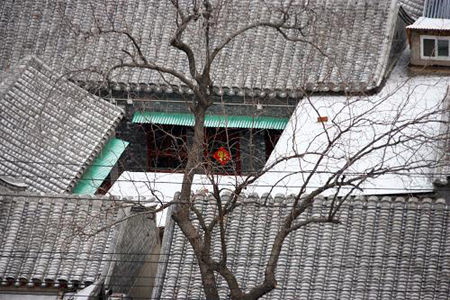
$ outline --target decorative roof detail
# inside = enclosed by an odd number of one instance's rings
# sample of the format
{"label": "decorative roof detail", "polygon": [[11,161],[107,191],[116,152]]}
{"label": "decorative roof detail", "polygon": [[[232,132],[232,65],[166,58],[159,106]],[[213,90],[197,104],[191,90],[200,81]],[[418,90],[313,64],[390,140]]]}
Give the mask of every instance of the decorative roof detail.
{"label": "decorative roof detail", "polygon": [[[343,224],[315,224],[304,227],[290,234],[284,243],[276,272],[277,288],[263,298],[266,299],[447,299],[450,289],[450,260],[448,254],[450,243],[450,209],[443,199],[391,198],[369,197],[365,199],[349,200],[343,204],[338,217]],[[293,198],[281,196],[268,199],[267,206],[262,205],[265,199],[252,195],[242,200],[242,205],[226,218],[226,235],[228,251],[228,267],[233,271],[241,287],[246,291],[261,282],[274,238],[283,217],[288,214]],[[168,261],[166,271],[161,265],[158,277],[163,281],[156,284],[163,289],[152,294],[154,299],[204,299],[198,266],[192,249],[179,228],[168,218],[167,232],[171,234],[163,244],[161,261]],[[212,196],[197,196],[195,203],[206,219],[212,219],[217,213]],[[327,216],[331,205],[326,199],[318,198],[311,209],[301,218]],[[214,233],[211,253],[220,254],[220,239],[218,230]],[[220,277],[217,283],[221,298],[227,298],[229,291],[224,280]]]}
{"label": "decorative roof detail", "polygon": [[[204,127],[223,128],[245,128],[268,129],[272,129],[283,130],[286,126],[289,120],[288,118],[277,117],[257,116],[231,115],[205,115]],[[195,122],[195,119],[193,115],[188,113],[173,113],[146,111],[138,111],[134,114],[132,122],[135,123],[144,123],[170,125],[193,126]]]}
{"label": "decorative roof detail", "polygon": [[[364,0],[346,1],[296,0],[293,5],[305,11],[296,17],[304,27],[302,37],[299,31],[289,31],[295,38],[304,38],[305,42],[289,42],[273,29],[266,27],[253,29],[240,36],[227,46],[214,63],[212,78],[218,94],[225,92],[262,96],[270,94],[281,97],[294,96],[304,91],[366,91],[378,87],[384,77],[392,41],[393,30],[399,7],[397,0]],[[189,77],[186,55],[169,45],[176,28],[175,10],[170,1],[150,0],[127,1],[123,0],[94,2],[86,0],[70,0],[62,2],[35,0],[14,1],[6,0],[0,7],[0,19],[3,24],[0,29],[0,69],[6,69],[18,61],[25,55],[36,55],[54,69],[82,84],[95,85],[102,79],[97,73],[121,61],[131,61],[126,52],[134,51],[126,36],[112,33],[98,36],[98,24],[104,31],[112,28],[110,20],[114,20],[114,28],[118,30],[129,29],[139,42],[146,57],[165,67],[180,70]],[[211,45],[217,45],[225,36],[251,22],[277,20],[276,10],[270,10],[268,2],[248,0],[225,1],[218,29],[214,27]],[[122,70],[113,73],[113,88],[119,90],[191,93],[179,80],[169,75],[162,78],[158,72],[145,69]],[[200,57],[203,52],[204,42],[201,26],[191,25],[183,35],[184,40],[195,46],[194,50]],[[180,6],[185,6],[192,1],[182,0]],[[197,59],[198,67],[202,67],[202,59]],[[91,71],[70,73],[87,69]]]}
{"label": "decorative roof detail", "polygon": [[70,192],[87,167],[95,158],[109,138],[122,116],[122,110],[111,104],[91,94],[53,72],[38,59],[33,57],[29,57],[22,61],[15,67],[9,71],[8,75],[0,84],[0,174],[9,176],[22,177],[29,186],[31,191],[60,193],[65,192]]}

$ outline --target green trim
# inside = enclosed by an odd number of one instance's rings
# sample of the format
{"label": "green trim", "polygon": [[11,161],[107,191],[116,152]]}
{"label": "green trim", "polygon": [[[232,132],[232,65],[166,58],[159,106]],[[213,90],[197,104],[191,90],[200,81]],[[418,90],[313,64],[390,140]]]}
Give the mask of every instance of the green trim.
{"label": "green trim", "polygon": [[111,171],[111,170],[115,165],[129,143],[115,138],[111,138],[106,144],[103,148],[101,152],[96,158],[93,163],[85,172],[82,177],[72,191],[73,194],[95,194],[97,190]]}
{"label": "green trim", "polygon": [[[230,115],[226,116],[222,115],[206,115],[204,127],[210,127],[245,128],[268,129],[274,129],[283,130],[287,125],[289,118],[282,118],[262,116],[252,117],[254,116],[246,116]],[[194,126],[194,117],[192,114],[184,113],[176,113],[154,112],[145,111],[143,112],[136,112],[133,117],[132,123],[148,123],[166,125]]]}

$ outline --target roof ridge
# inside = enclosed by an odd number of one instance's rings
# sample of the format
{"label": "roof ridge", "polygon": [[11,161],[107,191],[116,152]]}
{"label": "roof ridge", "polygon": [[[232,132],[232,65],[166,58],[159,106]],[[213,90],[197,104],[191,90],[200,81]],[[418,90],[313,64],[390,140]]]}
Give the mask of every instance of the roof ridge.
{"label": "roof ridge", "polygon": [[16,197],[24,197],[28,199],[40,199],[44,197],[48,199],[55,199],[78,200],[103,200],[101,201],[108,200],[120,200],[133,201],[125,197],[121,197],[110,195],[81,195],[77,194],[59,193],[46,193],[30,191],[21,191],[17,192],[11,191],[0,191],[0,197],[7,197],[11,196]]}
{"label": "roof ridge", "polygon": [[[366,196],[356,196],[345,200],[344,203],[349,206],[353,206],[363,204],[369,205],[369,203],[375,203],[375,207],[382,204],[389,204],[389,206],[394,206],[402,203],[405,205],[411,204],[420,205],[429,204],[433,206],[440,205],[446,205],[446,199],[439,197],[426,197],[420,198],[412,196],[410,197],[400,195],[398,196],[381,196],[370,195]],[[288,194],[288,195],[279,193],[274,196],[267,193],[260,194],[256,193],[249,193],[251,194],[237,196],[242,200],[242,205],[253,205],[257,204],[259,206],[274,206],[287,204],[297,196],[294,194]],[[320,201],[322,204],[326,204],[334,200],[334,196],[326,196],[318,195],[314,201],[316,202]],[[213,197],[212,193],[194,194],[194,201],[203,201]],[[233,194],[229,192],[225,192],[220,195],[223,197],[229,197]]]}
{"label": "roof ridge", "polygon": [[[375,72],[381,72],[385,63],[388,47],[386,38],[379,39],[386,34],[387,18],[393,19],[396,10],[389,9],[398,4],[399,0],[315,1],[300,0],[293,3],[302,9],[311,5],[311,10],[298,10],[302,24],[310,23],[308,33],[316,35],[316,29],[325,35],[324,27],[334,28],[329,38],[340,36],[334,43],[319,41],[321,51],[311,50],[310,46],[295,45],[266,29],[258,31],[257,36],[252,35],[255,31],[237,38],[230,46],[231,52],[224,56],[217,57],[214,75],[217,86],[214,90],[220,95],[224,93],[237,94],[233,88],[238,88],[238,94],[262,97],[298,97],[304,86],[314,92],[352,91],[357,92],[372,90],[383,75]],[[74,32],[66,40],[62,26],[49,29],[66,17],[73,24],[80,25],[86,32],[91,25],[91,18],[83,19],[82,14],[89,10],[86,1],[80,1],[73,9],[54,16],[49,7],[43,8],[42,14],[49,18],[48,24],[40,23],[39,19],[28,18],[33,13],[31,8],[14,4],[1,15],[7,29],[18,23],[23,25],[14,35],[28,36],[22,40],[5,30],[2,68],[19,59],[24,52],[38,54],[57,70],[77,71],[72,78],[82,84],[97,84],[102,79],[101,74],[110,64],[127,58],[114,43],[125,44],[124,39],[106,39],[105,43],[95,40],[95,32],[90,32],[94,36],[91,44],[84,45],[83,37]],[[174,26],[163,21],[176,15],[169,2],[153,0],[139,0],[139,4],[146,10],[138,15],[133,12],[117,18],[117,22],[129,23],[143,45],[144,55],[155,58],[155,63],[176,69],[190,77],[184,56],[174,49],[170,48],[168,38],[173,32]],[[165,92],[192,93],[178,80],[169,75],[164,81],[158,73],[149,70],[138,69],[134,71],[122,70],[114,73],[110,88],[125,91]],[[243,12],[225,6],[221,22],[217,36],[227,36],[237,28],[245,26],[249,20],[254,21],[277,18],[277,12],[271,9],[263,11],[264,5],[256,1],[241,0]],[[344,77],[338,76],[335,66],[323,59],[323,53],[342,60]],[[101,23],[107,16],[101,13],[102,7],[100,2],[97,20]],[[197,31],[188,29],[187,34],[198,42]],[[369,57],[361,47],[371,48],[374,57]],[[30,47],[36,37],[44,40]],[[363,70],[360,75],[355,75],[353,63],[358,70]],[[361,55],[348,54],[348,50],[359,51]],[[243,71],[241,63],[234,63],[246,61],[247,69]],[[15,16],[15,10],[21,10],[21,15]],[[302,72],[295,70],[308,70],[305,77]],[[366,41],[363,47],[359,43],[362,39]],[[241,49],[248,49],[249,53],[242,53]],[[375,64],[382,59],[381,67]],[[189,1],[181,1],[182,6]],[[33,21],[33,26],[26,25]],[[240,74],[233,77],[229,74]],[[26,50],[19,49],[26,46]]]}

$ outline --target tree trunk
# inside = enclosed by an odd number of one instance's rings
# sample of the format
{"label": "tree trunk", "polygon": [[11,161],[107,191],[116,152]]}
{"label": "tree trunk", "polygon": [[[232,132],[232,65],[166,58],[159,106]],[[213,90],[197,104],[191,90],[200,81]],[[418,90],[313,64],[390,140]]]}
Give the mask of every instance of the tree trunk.
{"label": "tree trunk", "polygon": [[194,133],[193,141],[191,146],[188,150],[188,159],[183,179],[181,193],[180,198],[189,203],[194,175],[198,173],[199,168],[201,167],[202,161],[203,148],[204,138],[204,123],[206,111],[207,108],[202,106],[198,105],[195,112],[194,111],[195,116]]}
{"label": "tree trunk", "polygon": [[218,294],[217,284],[216,281],[213,270],[204,262],[200,262],[200,260],[198,257],[202,280],[203,288],[204,290],[206,299],[211,300],[219,300],[220,298]]}
{"label": "tree trunk", "polygon": [[[204,129],[204,123],[206,112],[208,106],[200,103],[195,108],[194,114],[195,118],[193,143],[188,151],[188,159],[183,179],[181,192],[179,198],[180,204],[178,204],[174,210],[173,217],[176,222],[187,238],[194,250],[201,271],[202,281],[206,299],[216,300],[220,299],[218,294],[216,281],[213,268],[207,262],[209,259],[210,254],[208,250],[210,248],[210,240],[206,241],[202,239],[199,234],[196,227],[192,223],[189,218],[189,214],[191,203],[192,186],[194,175],[198,173],[202,166],[203,161]],[[207,101],[200,101],[206,104]],[[209,244],[205,245],[206,242]]]}

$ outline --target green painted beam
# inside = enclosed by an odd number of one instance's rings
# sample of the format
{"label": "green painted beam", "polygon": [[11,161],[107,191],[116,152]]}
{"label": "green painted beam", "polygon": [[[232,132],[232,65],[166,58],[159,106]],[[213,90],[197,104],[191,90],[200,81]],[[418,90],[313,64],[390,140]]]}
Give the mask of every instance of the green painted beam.
{"label": "green painted beam", "polygon": [[[205,120],[205,127],[240,128],[271,129],[283,130],[287,125],[289,118],[282,118],[262,116],[252,117],[253,116],[223,115],[206,115]],[[133,117],[132,123],[148,123],[165,125],[194,126],[194,117],[192,114],[184,113],[176,113],[154,112],[144,111],[142,112],[136,112]]]}
{"label": "green painted beam", "polygon": [[93,163],[85,172],[82,177],[72,191],[73,194],[95,194],[97,190],[111,171],[129,143],[120,139],[112,138],[106,144],[103,148],[101,152],[96,158]]}

